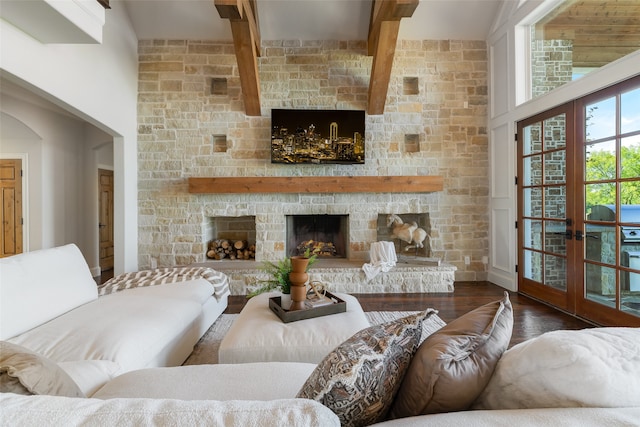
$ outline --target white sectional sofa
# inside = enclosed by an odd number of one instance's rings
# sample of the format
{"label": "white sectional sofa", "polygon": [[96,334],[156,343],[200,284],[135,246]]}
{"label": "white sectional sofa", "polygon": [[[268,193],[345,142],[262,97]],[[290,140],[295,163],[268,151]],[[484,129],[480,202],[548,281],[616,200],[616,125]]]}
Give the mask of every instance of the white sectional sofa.
{"label": "white sectional sofa", "polygon": [[[0,425],[13,426],[138,426],[142,425],[207,426],[392,426],[640,426],[640,328],[594,328],[577,331],[554,331],[507,349],[513,325],[512,308],[507,295],[501,300],[479,307],[444,326],[432,329],[439,319],[434,309],[358,331],[318,363],[273,362],[165,367],[185,359],[201,329],[206,292],[199,291],[200,286],[188,282],[128,290],[98,298],[88,284],[91,279],[76,247],[64,247],[0,261],[2,307],[0,354]],[[99,380],[97,363],[109,365],[103,370],[116,378]]]}
{"label": "white sectional sofa", "polygon": [[[0,394],[0,424],[7,426],[106,426],[133,427],[149,425],[170,426],[244,427],[249,426],[272,427],[337,427],[341,425],[340,420],[331,410],[315,400],[295,398],[296,392],[316,365],[292,362],[267,362],[231,365],[200,365],[166,368],[155,368],[132,372],[115,379],[91,398],[76,398],[49,396],[29,396],[7,393]],[[640,425],[640,407],[585,408],[584,407],[505,410],[475,410],[416,416],[382,422],[375,427],[450,427],[455,426],[502,427],[631,427]]]}
{"label": "white sectional sofa", "polygon": [[227,293],[214,297],[214,284],[202,278],[182,282],[132,288],[99,297],[96,283],[81,252],[74,244],[60,247],[30,252],[0,260],[0,340],[20,345],[56,362],[77,381],[85,393],[89,395],[112,377],[133,370],[151,367],[180,365],[190,354],[195,344],[227,306]]}

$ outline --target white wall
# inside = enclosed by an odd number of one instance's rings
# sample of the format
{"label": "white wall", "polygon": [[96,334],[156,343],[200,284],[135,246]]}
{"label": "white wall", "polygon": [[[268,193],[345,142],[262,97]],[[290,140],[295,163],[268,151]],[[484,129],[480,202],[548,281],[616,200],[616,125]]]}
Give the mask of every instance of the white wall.
{"label": "white wall", "polygon": [[[42,138],[20,120],[5,112],[0,112],[0,158],[7,159],[21,159],[24,174],[23,179],[22,197],[23,203],[23,218],[25,226],[23,230],[23,251],[29,251],[33,248],[42,248],[42,211],[42,186],[38,183],[42,182]],[[6,100],[3,96],[2,106],[6,108]],[[29,185],[30,181],[34,181],[36,185]]]}
{"label": "white wall", "polygon": [[63,245],[69,243],[76,243],[83,253],[94,275],[99,275],[98,234],[98,192],[97,171],[98,167],[113,169],[113,137],[79,119],[73,118],[4,94],[2,98],[2,114],[0,121],[2,132],[0,139],[0,158],[23,158],[23,181],[28,191],[24,205],[28,208],[25,214],[25,229],[28,235],[24,250],[27,251]]}
{"label": "white wall", "polygon": [[3,154],[12,153],[28,153],[26,166],[30,197],[28,201],[30,215],[26,224],[30,237],[29,246],[31,250],[56,246],[72,242],[80,243],[76,225],[79,220],[77,207],[78,199],[77,187],[80,180],[78,169],[80,165],[77,144],[82,134],[83,122],[58,114],[52,113],[42,108],[7,96],[2,96],[2,109],[4,113],[17,119],[39,136],[40,140],[23,140],[11,138],[7,141],[3,140],[0,150]]}
{"label": "white wall", "polygon": [[525,102],[526,86],[524,76],[528,63],[526,52],[520,36],[524,33],[517,26],[530,15],[540,13],[540,7],[547,7],[550,3],[537,0],[523,0],[519,2],[505,2],[488,41],[490,53],[490,98],[489,121],[491,174],[490,197],[491,222],[490,229],[490,259],[488,280],[511,290],[517,290],[517,276],[515,269],[517,258],[517,238],[515,224],[517,218],[515,177],[516,173],[516,160],[515,125],[518,121],[540,112],[611,85],[637,74],[640,69],[640,52],[636,52],[538,98]]}
{"label": "white wall", "polygon": [[[42,44],[9,23],[0,19],[0,68],[3,77],[70,111],[113,137],[115,188],[115,243],[116,247],[115,272],[137,270],[137,114],[136,110],[137,90],[137,39],[121,3],[112,1],[112,9],[108,10],[102,44],[83,45],[73,44]],[[56,242],[59,231],[48,229],[54,225],[69,226],[69,221],[57,216],[44,222],[42,246]],[[51,173],[51,169],[82,160],[64,153],[43,152],[43,157],[52,156],[52,165],[43,165],[43,174]],[[52,196],[43,194],[43,201]],[[69,200],[77,207],[77,200]],[[66,177],[64,182],[69,183],[70,178]],[[49,179],[43,176],[44,183]]]}

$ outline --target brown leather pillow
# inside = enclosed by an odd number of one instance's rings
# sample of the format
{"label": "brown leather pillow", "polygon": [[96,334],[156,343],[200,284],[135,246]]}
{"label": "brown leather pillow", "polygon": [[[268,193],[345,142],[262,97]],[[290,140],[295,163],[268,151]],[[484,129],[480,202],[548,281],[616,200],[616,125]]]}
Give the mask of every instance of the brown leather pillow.
{"label": "brown leather pillow", "polygon": [[489,382],[498,361],[508,346],[512,334],[513,320],[512,307],[506,291],[503,300],[490,303],[476,309],[460,317],[430,336],[421,344],[413,358],[391,408],[389,415],[391,419],[434,413],[458,411],[468,409]]}

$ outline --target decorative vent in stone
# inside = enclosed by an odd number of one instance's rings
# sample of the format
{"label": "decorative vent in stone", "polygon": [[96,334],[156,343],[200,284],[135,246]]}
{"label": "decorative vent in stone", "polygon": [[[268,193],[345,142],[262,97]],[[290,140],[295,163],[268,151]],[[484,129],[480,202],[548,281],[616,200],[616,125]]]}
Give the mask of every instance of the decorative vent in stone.
{"label": "decorative vent in stone", "polygon": [[403,82],[403,94],[406,95],[418,95],[419,93],[419,79],[416,77],[404,77]]}
{"label": "decorative vent in stone", "polygon": [[214,95],[227,95],[228,91],[227,84],[227,79],[225,78],[212,78],[211,85],[211,94]]}
{"label": "decorative vent in stone", "polygon": [[214,152],[226,152],[228,149],[227,139],[226,135],[212,135],[212,137]]}
{"label": "decorative vent in stone", "polygon": [[405,134],[404,139],[405,152],[412,153],[421,151],[420,150],[420,141],[419,134]]}

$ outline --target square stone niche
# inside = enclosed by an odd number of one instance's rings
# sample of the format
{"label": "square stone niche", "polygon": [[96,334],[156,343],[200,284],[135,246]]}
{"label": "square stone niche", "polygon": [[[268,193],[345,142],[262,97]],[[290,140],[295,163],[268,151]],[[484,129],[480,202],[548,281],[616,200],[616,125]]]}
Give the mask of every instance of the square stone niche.
{"label": "square stone niche", "polygon": [[[432,254],[429,235],[431,234],[431,229],[429,213],[419,213],[415,214],[397,214],[403,224],[395,223],[388,225],[389,218],[391,214],[379,214],[377,220],[377,241],[393,241],[398,256],[402,255],[406,257],[431,257]],[[416,228],[422,229],[427,234],[422,243],[424,248],[416,248],[413,242],[409,243],[398,237],[393,237],[395,229],[398,235],[403,236],[418,236],[420,231],[416,232]]]}
{"label": "square stone niche", "polygon": [[[221,217],[210,217],[205,235],[208,236],[207,254],[207,258],[212,259],[255,259],[256,230],[256,221],[255,216],[249,216],[229,217],[223,216]],[[225,248],[226,255],[221,258],[209,254],[213,248],[211,243],[215,242],[226,241]],[[245,250],[250,250],[251,253],[246,256],[241,256],[240,250],[244,253]],[[219,251],[222,249],[216,245],[215,249]]]}
{"label": "square stone niche", "polygon": [[420,138],[419,134],[405,134],[404,139],[405,152],[409,153],[413,153],[421,151],[420,150]]}
{"label": "square stone niche", "polygon": [[419,95],[419,81],[418,77],[404,77],[403,80],[403,95]]}

